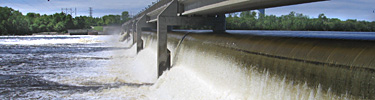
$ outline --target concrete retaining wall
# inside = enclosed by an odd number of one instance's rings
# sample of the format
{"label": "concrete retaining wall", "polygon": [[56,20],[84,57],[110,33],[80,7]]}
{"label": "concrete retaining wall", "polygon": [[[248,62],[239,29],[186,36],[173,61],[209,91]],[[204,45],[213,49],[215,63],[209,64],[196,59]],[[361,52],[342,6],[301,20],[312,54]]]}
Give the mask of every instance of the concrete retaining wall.
{"label": "concrete retaining wall", "polygon": [[69,29],[68,32],[70,35],[87,35],[89,31],[89,29]]}

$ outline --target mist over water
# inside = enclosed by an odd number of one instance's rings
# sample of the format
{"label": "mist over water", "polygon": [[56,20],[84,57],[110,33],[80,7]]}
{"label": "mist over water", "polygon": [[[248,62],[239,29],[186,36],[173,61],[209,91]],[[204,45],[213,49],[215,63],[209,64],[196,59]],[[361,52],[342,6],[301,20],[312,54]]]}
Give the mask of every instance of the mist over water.
{"label": "mist over water", "polygon": [[288,81],[282,76],[273,76],[269,74],[267,70],[260,72],[256,70],[256,66],[252,66],[248,69],[242,65],[235,62],[233,58],[223,56],[218,53],[202,52],[190,48],[186,46],[181,46],[180,50],[177,54],[178,59],[172,68],[157,79],[156,60],[156,51],[155,40],[151,39],[145,42],[145,49],[137,54],[135,45],[132,46],[131,41],[122,43],[117,40],[117,36],[22,36],[18,37],[0,37],[0,44],[1,65],[0,74],[0,98],[9,99],[132,99],[151,99],[168,100],[172,99],[183,100],[219,100],[217,99],[226,100],[289,100],[293,99],[310,100],[335,99],[351,99],[346,95],[337,95],[326,91],[322,91],[319,86],[314,87],[310,87],[305,84],[299,84]]}

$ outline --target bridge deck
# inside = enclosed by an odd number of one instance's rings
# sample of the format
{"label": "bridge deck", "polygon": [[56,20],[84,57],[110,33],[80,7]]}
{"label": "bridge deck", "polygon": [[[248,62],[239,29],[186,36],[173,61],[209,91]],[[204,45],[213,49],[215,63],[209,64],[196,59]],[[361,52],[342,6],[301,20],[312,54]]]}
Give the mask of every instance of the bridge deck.
{"label": "bridge deck", "polygon": [[204,5],[198,5],[202,3],[199,2],[205,2],[203,1],[198,1],[194,3],[190,4],[191,3],[185,4],[185,10],[183,13],[183,15],[201,15],[220,14],[231,13],[241,11],[251,10],[258,9],[274,7],[282,6],[299,4],[304,3],[319,1],[325,1],[323,0],[228,0],[224,1],[216,3]]}

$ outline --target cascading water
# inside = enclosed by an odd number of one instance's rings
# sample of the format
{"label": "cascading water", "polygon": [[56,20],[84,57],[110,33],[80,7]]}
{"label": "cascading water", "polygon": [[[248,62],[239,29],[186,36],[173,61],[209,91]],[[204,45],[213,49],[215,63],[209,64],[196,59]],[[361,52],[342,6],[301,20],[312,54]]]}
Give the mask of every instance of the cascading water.
{"label": "cascading water", "polygon": [[[292,80],[285,76],[276,74],[267,69],[260,69],[261,65],[253,65],[244,63],[240,61],[234,56],[228,56],[227,49],[217,49],[206,41],[200,43],[203,46],[191,45],[195,40],[191,37],[177,46],[180,38],[175,40],[171,39],[168,44],[172,57],[173,67],[157,79],[156,58],[156,39],[152,36],[143,36],[145,48],[137,54],[135,45],[132,45],[130,41],[124,43],[114,42],[116,39],[110,36],[53,36],[50,38],[44,38],[33,36],[19,38],[9,37],[2,37],[0,41],[1,47],[1,77],[0,97],[7,99],[147,99],[157,99],[161,100],[180,99],[190,100],[201,99],[215,100],[219,99],[224,100],[311,100],[357,99],[349,94],[337,94],[330,89],[325,90],[322,85],[311,86],[309,82],[300,82]],[[226,43],[228,44],[218,44],[225,46],[232,46],[237,44]],[[28,59],[33,62],[27,62],[21,59]],[[239,53],[245,57],[245,53]],[[38,50],[45,50],[39,53]]]}

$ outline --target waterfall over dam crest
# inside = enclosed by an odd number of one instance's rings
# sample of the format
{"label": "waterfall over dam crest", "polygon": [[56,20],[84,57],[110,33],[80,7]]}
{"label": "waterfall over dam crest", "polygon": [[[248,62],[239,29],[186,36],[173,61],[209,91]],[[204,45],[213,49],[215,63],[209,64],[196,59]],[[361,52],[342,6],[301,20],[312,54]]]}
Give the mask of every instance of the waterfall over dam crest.
{"label": "waterfall over dam crest", "polygon": [[[221,89],[224,91],[230,91],[229,96],[240,97],[247,99],[251,98],[256,99],[276,99],[279,97],[264,97],[260,98],[251,95],[273,95],[278,94],[279,89],[286,91],[283,96],[284,99],[289,98],[295,99],[308,98],[323,99],[334,98],[338,99],[349,98],[356,98],[369,99],[374,98],[375,90],[374,60],[375,48],[373,41],[357,40],[328,39],[267,36],[228,34],[198,33],[190,33],[181,41],[186,33],[180,32],[168,32],[168,48],[171,52],[172,60],[172,70],[177,66],[177,70],[188,70],[199,76],[199,79],[203,80],[217,89]],[[156,34],[152,32],[144,32],[142,37],[146,48],[153,42],[156,42]],[[157,46],[152,46],[155,50]]]}

